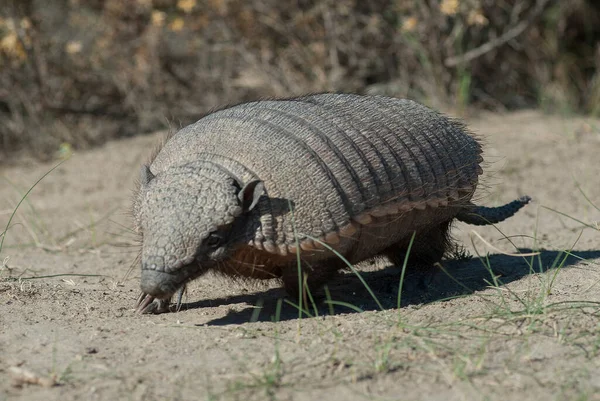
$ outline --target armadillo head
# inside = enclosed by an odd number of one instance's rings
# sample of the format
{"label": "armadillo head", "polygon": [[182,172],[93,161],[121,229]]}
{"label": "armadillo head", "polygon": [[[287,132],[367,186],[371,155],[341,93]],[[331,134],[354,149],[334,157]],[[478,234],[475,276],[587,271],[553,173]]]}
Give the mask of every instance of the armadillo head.
{"label": "armadillo head", "polygon": [[243,186],[236,179],[220,169],[213,169],[193,162],[185,165],[173,167],[154,176],[146,165],[142,169],[142,180],[136,213],[136,223],[142,235],[142,245],[141,262],[142,266],[141,283],[142,291],[154,298],[167,299],[186,283],[209,270],[228,258],[231,253],[248,235],[247,223],[249,213],[255,206],[263,191],[262,181],[252,181]]}

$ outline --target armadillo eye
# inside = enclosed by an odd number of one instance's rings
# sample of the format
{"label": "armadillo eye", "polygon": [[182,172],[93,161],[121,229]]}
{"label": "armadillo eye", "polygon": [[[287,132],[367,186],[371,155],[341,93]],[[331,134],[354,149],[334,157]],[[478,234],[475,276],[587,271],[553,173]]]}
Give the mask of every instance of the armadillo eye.
{"label": "armadillo eye", "polygon": [[211,233],[207,239],[206,238],[205,243],[208,247],[215,248],[219,247],[222,243],[223,242],[223,238],[215,233]]}

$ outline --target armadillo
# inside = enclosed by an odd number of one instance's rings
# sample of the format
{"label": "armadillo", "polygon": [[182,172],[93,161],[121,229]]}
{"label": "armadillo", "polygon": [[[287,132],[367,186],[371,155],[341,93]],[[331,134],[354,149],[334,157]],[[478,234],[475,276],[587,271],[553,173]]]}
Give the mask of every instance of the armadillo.
{"label": "armadillo", "polygon": [[394,262],[402,261],[411,242],[410,264],[431,265],[441,260],[451,245],[449,230],[454,219],[473,224],[491,224],[500,222],[511,216],[531,199],[526,196],[499,207],[476,206],[472,201],[482,169],[482,147],[478,138],[461,123],[412,100],[350,94],[316,94],[289,99],[253,101],[215,111],[172,135],[142,170],[139,188],[134,196],[133,213],[136,229],[141,235],[141,294],[137,305],[140,312],[166,311],[172,297],[189,282],[211,270],[231,276],[265,279],[280,278],[289,295],[298,295],[304,286],[317,290],[347,265],[386,255]]}

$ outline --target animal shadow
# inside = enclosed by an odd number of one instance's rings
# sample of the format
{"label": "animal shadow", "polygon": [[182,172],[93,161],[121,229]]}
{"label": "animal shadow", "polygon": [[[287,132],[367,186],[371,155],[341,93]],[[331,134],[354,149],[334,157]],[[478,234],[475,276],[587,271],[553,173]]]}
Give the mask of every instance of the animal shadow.
{"label": "animal shadow", "polygon": [[[486,259],[474,258],[466,260],[446,260],[442,262],[443,269],[438,268],[434,271],[407,268],[402,287],[401,306],[431,303],[453,297],[468,295],[486,288],[496,281],[500,285],[507,284],[531,274],[543,272],[560,265],[564,268],[574,265],[582,259],[600,258],[600,250],[572,252],[575,256],[568,256],[563,252],[542,250],[538,256],[530,257],[518,257],[499,254],[489,255]],[[354,313],[371,310],[388,309],[397,308],[397,298],[402,268],[393,265],[383,269],[372,271],[359,271],[361,276],[376,297],[376,302],[356,274],[349,272],[343,273],[329,284],[330,300],[337,301],[334,305],[324,302],[326,297],[321,297],[304,309],[314,316],[315,305],[319,315]],[[231,304],[248,303],[248,308],[230,313],[226,316],[209,321],[206,325],[222,325],[239,324],[255,321],[281,321],[297,319],[299,315],[299,309],[290,303],[297,304],[299,300],[286,298],[287,302],[281,302],[286,293],[281,289],[270,289],[259,293],[250,293],[231,297],[199,301],[182,305],[184,309],[192,309]],[[521,249],[521,253],[528,253],[532,250]],[[302,318],[311,317],[304,313]]]}

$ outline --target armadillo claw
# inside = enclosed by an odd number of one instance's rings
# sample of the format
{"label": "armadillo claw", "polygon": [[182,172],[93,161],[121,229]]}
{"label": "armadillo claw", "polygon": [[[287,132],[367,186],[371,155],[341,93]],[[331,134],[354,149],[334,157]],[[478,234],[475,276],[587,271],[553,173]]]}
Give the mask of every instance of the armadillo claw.
{"label": "armadillo claw", "polygon": [[[158,314],[172,311],[171,306],[171,298],[163,299],[158,299],[149,294],[142,292],[138,298],[136,305],[136,313],[145,314]],[[178,312],[181,310],[183,297],[187,287],[184,285],[177,291],[177,301],[173,309]]]}
{"label": "armadillo claw", "polygon": [[136,305],[136,313],[145,314],[157,314],[171,311],[170,310],[170,299],[158,299],[148,294],[141,293]]}

